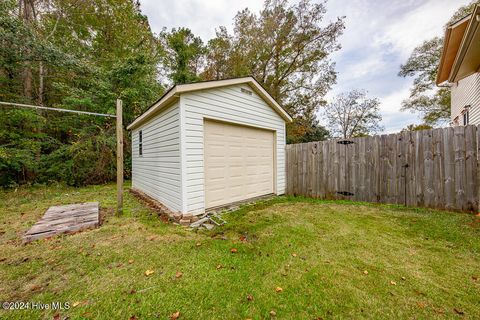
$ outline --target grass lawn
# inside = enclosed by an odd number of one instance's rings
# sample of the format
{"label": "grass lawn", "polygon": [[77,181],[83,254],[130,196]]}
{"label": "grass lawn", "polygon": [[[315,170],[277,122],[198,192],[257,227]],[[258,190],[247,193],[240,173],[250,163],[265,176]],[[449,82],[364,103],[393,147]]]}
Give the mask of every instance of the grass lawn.
{"label": "grass lawn", "polygon": [[[124,217],[113,217],[116,196],[114,184],[76,189],[60,186],[21,188],[16,191],[0,191],[0,301],[69,302],[72,308],[66,310],[16,310],[0,311],[0,318],[19,319],[51,319],[55,314],[72,319],[137,319],[168,318],[179,310],[181,319],[299,319],[372,318],[383,319],[480,318],[480,218],[474,215],[389,206],[280,197],[226,215],[227,225],[212,231],[190,231],[179,226],[165,223],[127,192]],[[107,219],[99,229],[22,245],[18,238],[39,218],[50,205],[99,200]],[[146,277],[147,269],[155,272]]]}

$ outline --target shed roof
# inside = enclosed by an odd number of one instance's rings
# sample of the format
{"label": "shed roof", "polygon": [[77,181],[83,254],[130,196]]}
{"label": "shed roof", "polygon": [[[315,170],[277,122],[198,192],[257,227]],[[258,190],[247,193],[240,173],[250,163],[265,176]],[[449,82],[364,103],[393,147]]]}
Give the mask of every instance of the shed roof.
{"label": "shed roof", "polygon": [[476,72],[480,71],[480,5],[476,5],[472,13],[449,26],[446,30],[443,49],[437,74],[436,83],[438,85],[446,81],[451,82],[456,82]]}
{"label": "shed roof", "polygon": [[191,92],[195,91],[215,88],[241,84],[247,84],[271,107],[287,122],[292,122],[292,118],[254,78],[250,76],[246,77],[221,80],[216,80],[199,82],[187,84],[179,84],[171,88],[156,102],[145,112],[134,120],[127,128],[129,130],[134,129],[149,119],[151,119],[159,110],[175,101],[181,93]]}

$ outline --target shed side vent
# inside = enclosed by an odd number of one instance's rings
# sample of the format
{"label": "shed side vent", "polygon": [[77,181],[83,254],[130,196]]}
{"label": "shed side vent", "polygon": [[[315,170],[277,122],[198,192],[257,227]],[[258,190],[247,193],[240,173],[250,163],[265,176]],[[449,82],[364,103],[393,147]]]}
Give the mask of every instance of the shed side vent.
{"label": "shed side vent", "polygon": [[244,93],[245,93],[251,96],[252,94],[252,92],[243,88],[241,88],[241,92]]}

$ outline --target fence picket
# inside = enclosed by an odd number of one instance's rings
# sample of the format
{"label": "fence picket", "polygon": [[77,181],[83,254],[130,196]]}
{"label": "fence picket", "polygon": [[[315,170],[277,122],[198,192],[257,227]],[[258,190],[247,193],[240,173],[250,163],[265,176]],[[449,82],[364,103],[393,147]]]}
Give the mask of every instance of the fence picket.
{"label": "fence picket", "polygon": [[[354,144],[340,144],[334,140],[305,143],[286,146],[286,193],[290,195],[301,195],[325,199],[349,199],[359,201],[393,203],[462,211],[478,211],[480,193],[480,126],[466,126],[408,132],[386,135],[350,139]],[[338,192],[347,192],[346,196]]]}

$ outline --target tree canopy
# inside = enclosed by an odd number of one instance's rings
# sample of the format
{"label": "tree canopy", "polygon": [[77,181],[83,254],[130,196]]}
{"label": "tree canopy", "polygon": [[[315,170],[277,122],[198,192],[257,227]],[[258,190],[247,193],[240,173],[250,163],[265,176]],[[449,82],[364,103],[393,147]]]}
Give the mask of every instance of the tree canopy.
{"label": "tree canopy", "polygon": [[[406,62],[400,66],[399,76],[406,77],[414,77],[413,84],[410,90],[410,97],[402,102],[402,109],[407,110],[420,112],[425,123],[431,125],[448,122],[450,118],[450,106],[451,96],[449,87],[444,87],[438,88],[435,83],[444,41],[443,38],[435,37],[422,43],[422,44],[415,48]],[[479,1],[475,0],[469,4],[461,7],[457,10],[446,24],[445,28],[456,21],[472,12],[475,5]]]}
{"label": "tree canopy", "polygon": [[247,9],[239,12],[234,19],[234,32],[230,35],[224,27],[219,29],[215,38],[209,41],[206,67],[201,77],[207,79],[217,79],[253,75],[266,89],[294,118],[294,123],[288,126],[287,130],[290,141],[300,141],[317,130],[319,125],[315,119],[315,113],[326,104],[324,97],[336,80],[335,64],[329,60],[329,55],[340,48],[338,37],[342,34],[344,27],[343,16],[332,22],[324,23],[326,8],[324,3],[313,3],[308,0],[302,0],[296,4],[291,5],[285,0],[267,0],[263,9],[257,14],[251,12]]}
{"label": "tree canopy", "polygon": [[201,38],[196,36],[187,28],[181,28],[177,29],[172,29],[170,33],[165,30],[159,35],[162,43],[164,52],[163,53],[161,62],[163,63],[164,75],[166,82],[173,82],[173,84],[181,84],[195,82],[201,79],[199,74],[203,66],[204,56],[206,52],[206,49]]}
{"label": "tree canopy", "polygon": [[382,118],[379,111],[380,101],[376,98],[367,98],[366,91],[354,90],[346,93],[342,93],[336,96],[324,109],[324,114],[328,122],[328,127],[334,136],[344,138],[358,137],[373,134],[384,129],[380,124]]}
{"label": "tree canopy", "polygon": [[[247,9],[238,12],[233,21],[233,33],[229,33],[225,27],[219,27],[214,38],[205,43],[188,28],[163,29],[159,34],[153,33],[138,1],[130,0],[105,1],[101,0],[4,0],[0,4],[0,100],[103,113],[114,113],[116,98],[123,99],[125,125],[130,123],[164,92],[165,88],[174,84],[253,75],[276,100],[292,115],[295,121],[287,129],[287,141],[291,143],[325,139],[330,134],[317,120],[315,114],[326,103],[324,97],[336,80],[335,66],[328,55],[341,48],[337,40],[344,30],[344,18],[340,17],[334,21],[325,21],[326,4],[303,0],[290,5],[287,0],[267,0],[259,13],[253,13]],[[115,178],[115,137],[114,124],[111,119],[63,113],[5,107],[0,106],[0,186],[12,186],[22,183],[61,181],[74,185],[107,182]],[[125,141],[126,175],[128,178],[131,158],[128,132]]]}
{"label": "tree canopy", "polygon": [[[0,100],[27,103],[105,113],[114,113],[115,98],[124,99],[124,119],[127,124],[163,91],[157,79],[157,65],[159,61],[159,43],[150,30],[147,19],[141,12],[138,3],[128,0],[120,0],[106,3],[100,0],[89,1],[61,0],[44,1],[36,0],[6,1],[0,2]],[[115,133],[113,120],[53,112],[37,111],[0,107],[0,185],[11,185],[27,182],[48,182],[54,180],[64,181],[70,184],[100,183],[112,180],[115,176]],[[130,149],[128,143],[125,149],[128,163]]]}

